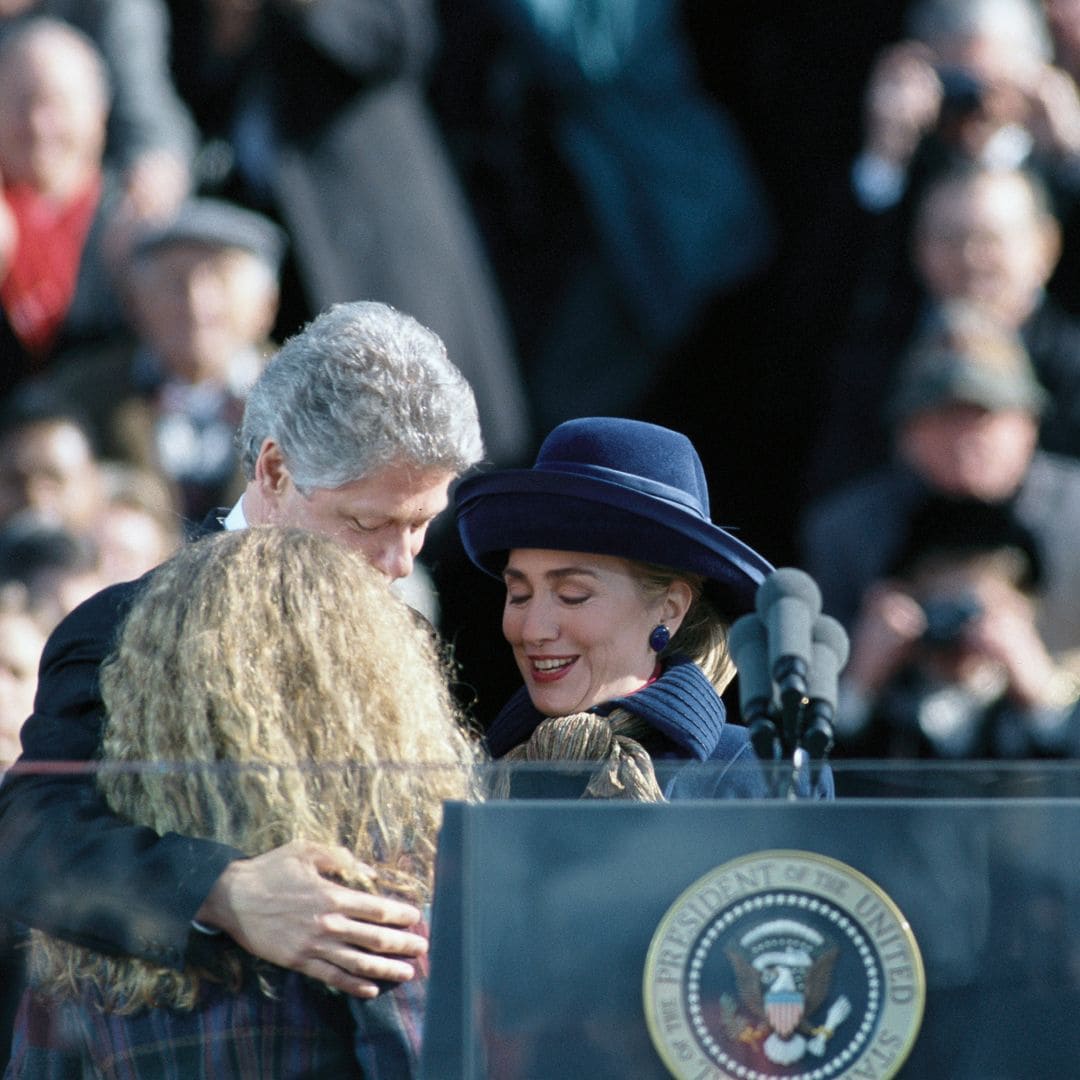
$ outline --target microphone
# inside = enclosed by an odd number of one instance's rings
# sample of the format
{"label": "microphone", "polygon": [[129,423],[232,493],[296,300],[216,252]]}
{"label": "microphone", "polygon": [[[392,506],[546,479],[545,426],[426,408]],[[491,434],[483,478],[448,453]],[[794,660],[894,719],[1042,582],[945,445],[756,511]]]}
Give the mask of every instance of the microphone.
{"label": "microphone", "polygon": [[832,748],[834,742],[832,725],[837,700],[839,674],[849,657],[849,638],[841,624],[833,617],[823,614],[814,621],[812,633],[812,660],[807,691],[809,700],[802,741],[812,759],[823,760]]}
{"label": "microphone", "polygon": [[740,711],[748,727],[752,745],[757,756],[764,761],[775,761],[781,757],[781,748],[776,726],[770,714],[773,698],[773,686],[768,665],[768,644],[765,623],[755,614],[751,613],[741,617],[731,626],[728,636],[728,647],[739,675]]}
{"label": "microphone", "polygon": [[821,613],[822,601],[820,589],[809,575],[795,568],[780,568],[767,577],[759,587],[756,597],[756,611],[766,626],[771,677],[777,684],[783,715],[785,744],[793,746],[796,740],[798,715],[806,692],[812,653],[811,644],[813,623]]}

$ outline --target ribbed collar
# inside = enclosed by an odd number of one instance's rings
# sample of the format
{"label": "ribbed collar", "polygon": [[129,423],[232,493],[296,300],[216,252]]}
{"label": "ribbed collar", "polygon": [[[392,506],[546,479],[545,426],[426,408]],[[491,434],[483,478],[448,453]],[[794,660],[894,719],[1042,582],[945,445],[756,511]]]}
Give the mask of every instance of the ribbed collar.
{"label": "ribbed collar", "polygon": [[[683,757],[700,760],[708,760],[719,742],[726,714],[723,702],[700,668],[686,657],[673,657],[659,678],[639,691],[596,706],[591,711],[605,716],[619,706],[643,719],[678,747]],[[526,741],[545,716],[533,706],[524,685],[510,699],[492,723],[486,735],[487,747],[494,758],[501,757],[514,747]]]}

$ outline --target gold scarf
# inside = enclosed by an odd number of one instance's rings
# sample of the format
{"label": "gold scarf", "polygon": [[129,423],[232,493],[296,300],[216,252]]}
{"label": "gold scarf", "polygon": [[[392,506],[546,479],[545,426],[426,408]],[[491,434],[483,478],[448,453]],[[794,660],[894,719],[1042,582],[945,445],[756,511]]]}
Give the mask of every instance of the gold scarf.
{"label": "gold scarf", "polygon": [[651,725],[622,708],[617,708],[607,717],[585,712],[545,719],[537,727],[529,739],[505,754],[504,761],[596,761],[600,763],[590,780],[582,798],[618,798],[652,802],[665,801],[657,781],[650,756],[638,740],[651,732]]}

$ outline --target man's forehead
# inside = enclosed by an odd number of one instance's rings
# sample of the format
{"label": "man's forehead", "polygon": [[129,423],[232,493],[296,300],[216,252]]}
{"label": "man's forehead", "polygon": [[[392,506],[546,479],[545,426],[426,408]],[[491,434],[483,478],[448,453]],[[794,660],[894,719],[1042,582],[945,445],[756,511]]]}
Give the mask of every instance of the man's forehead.
{"label": "man's forehead", "polygon": [[389,515],[411,516],[436,513],[447,505],[449,487],[456,475],[450,470],[401,464],[391,464],[376,468],[358,480],[334,490],[341,497],[367,509],[381,509]]}

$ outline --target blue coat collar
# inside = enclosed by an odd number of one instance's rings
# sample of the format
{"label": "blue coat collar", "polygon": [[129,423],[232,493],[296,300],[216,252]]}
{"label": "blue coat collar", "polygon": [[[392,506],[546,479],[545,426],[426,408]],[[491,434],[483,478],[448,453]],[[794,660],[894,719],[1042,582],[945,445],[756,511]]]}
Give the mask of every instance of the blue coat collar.
{"label": "blue coat collar", "polygon": [[[619,706],[643,719],[674,744],[676,757],[703,760],[709,759],[717,748],[724,726],[726,713],[723,702],[699,667],[686,657],[676,656],[670,660],[659,678],[634,694],[611,700],[590,710],[605,716]],[[486,735],[487,748],[495,759],[528,739],[536,726],[546,717],[534,708],[524,685],[510,699],[492,723]]]}

